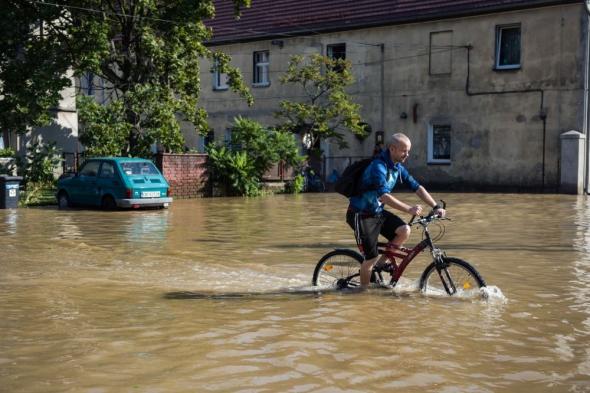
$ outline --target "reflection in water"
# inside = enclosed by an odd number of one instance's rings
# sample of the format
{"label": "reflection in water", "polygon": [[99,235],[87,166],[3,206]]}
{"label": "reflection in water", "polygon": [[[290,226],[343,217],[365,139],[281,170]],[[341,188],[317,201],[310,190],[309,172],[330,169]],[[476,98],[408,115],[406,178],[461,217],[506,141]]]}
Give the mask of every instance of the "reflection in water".
{"label": "reflection in water", "polygon": [[[590,335],[590,200],[587,198],[579,197],[576,202],[576,215],[575,219],[576,233],[574,240],[574,247],[579,253],[580,257],[576,259],[573,265],[573,278],[569,287],[571,297],[576,300],[569,308],[583,314],[583,321],[579,326],[575,325],[575,330],[569,335],[558,335],[557,352],[562,355],[564,360],[573,361],[578,357],[581,359],[577,368],[577,373],[590,379],[590,349],[588,345],[588,338]],[[575,356],[577,351],[580,356]]]}
{"label": "reflection in water", "polygon": [[6,234],[8,234],[12,235],[16,234],[17,226],[17,214],[16,210],[12,209],[7,209],[9,210],[5,210],[5,222]]}
{"label": "reflection in water", "polygon": [[[0,392],[108,392],[131,391],[192,392],[196,391],[387,392],[590,392],[590,316],[589,199],[562,195],[452,194],[438,196],[448,201],[451,221],[439,245],[451,255],[473,262],[489,285],[487,300],[424,296],[417,291],[417,280],[430,259],[425,254],[419,257],[395,291],[373,289],[362,293],[314,290],[310,285],[313,269],[320,256],[334,248],[354,248],[354,239],[344,220],[345,201],[336,194],[310,194],[294,196],[179,200],[168,210],[108,212],[87,210],[19,209],[0,213]],[[420,233],[413,233],[411,243],[420,241]]]}
{"label": "reflection in water", "polygon": [[[127,242],[148,244],[165,240],[168,227],[168,210],[144,211],[99,212],[75,210],[70,210],[60,215],[55,233],[56,239],[83,240],[87,238],[98,239],[109,244],[125,243]],[[91,215],[103,214],[100,221],[96,221]]]}

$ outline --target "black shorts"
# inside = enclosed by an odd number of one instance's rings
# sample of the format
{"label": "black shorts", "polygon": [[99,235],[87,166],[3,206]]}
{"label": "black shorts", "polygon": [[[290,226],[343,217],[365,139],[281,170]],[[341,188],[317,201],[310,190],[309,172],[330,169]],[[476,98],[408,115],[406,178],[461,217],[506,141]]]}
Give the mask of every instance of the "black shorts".
{"label": "black shorts", "polygon": [[[364,253],[366,259],[371,259],[378,256],[378,248],[377,246],[379,233],[390,241],[396,236],[395,232],[400,226],[407,225],[401,218],[388,211],[385,210],[378,215],[366,215],[362,213],[355,213],[349,210],[346,215],[346,221],[355,232],[356,239],[362,244]],[[356,222],[358,223],[358,229]]]}

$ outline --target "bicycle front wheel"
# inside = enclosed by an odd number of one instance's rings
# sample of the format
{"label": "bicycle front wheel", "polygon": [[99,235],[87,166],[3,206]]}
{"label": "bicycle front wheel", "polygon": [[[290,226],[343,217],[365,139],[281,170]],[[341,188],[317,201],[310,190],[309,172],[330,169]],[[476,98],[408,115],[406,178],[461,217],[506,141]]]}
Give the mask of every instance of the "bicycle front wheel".
{"label": "bicycle front wheel", "polygon": [[480,288],[486,286],[485,282],[477,270],[469,263],[461,259],[456,258],[442,257],[442,263],[432,262],[425,270],[422,275],[420,281],[421,292],[438,295],[460,296],[469,297],[479,294]]}
{"label": "bicycle front wheel", "polygon": [[312,281],[312,285],[317,286],[340,289],[350,287],[356,287],[360,286],[360,267],[363,261],[363,257],[357,252],[350,250],[334,250],[321,258],[315,268]]}

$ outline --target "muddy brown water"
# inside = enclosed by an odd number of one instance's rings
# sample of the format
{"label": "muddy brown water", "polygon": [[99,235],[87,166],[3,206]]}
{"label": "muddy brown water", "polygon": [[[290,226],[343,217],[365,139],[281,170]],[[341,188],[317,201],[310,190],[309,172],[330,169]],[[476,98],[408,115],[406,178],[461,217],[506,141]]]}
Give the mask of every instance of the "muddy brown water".
{"label": "muddy brown water", "polygon": [[[344,221],[345,200],[334,193],[245,199],[221,198],[175,201],[170,210],[108,212],[47,208],[0,210],[0,392],[504,392],[590,392],[590,198],[553,195],[490,194],[436,194],[447,201],[452,222],[447,223],[445,237],[437,243],[451,255],[468,260],[476,266],[491,287],[489,299],[452,299],[420,294],[415,283],[428,258],[414,262],[396,291],[374,289],[361,294],[313,291],[309,284],[315,263],[325,253],[336,247],[355,247],[352,236]],[[414,232],[410,244],[421,238]],[[411,201],[412,194],[400,196]]]}

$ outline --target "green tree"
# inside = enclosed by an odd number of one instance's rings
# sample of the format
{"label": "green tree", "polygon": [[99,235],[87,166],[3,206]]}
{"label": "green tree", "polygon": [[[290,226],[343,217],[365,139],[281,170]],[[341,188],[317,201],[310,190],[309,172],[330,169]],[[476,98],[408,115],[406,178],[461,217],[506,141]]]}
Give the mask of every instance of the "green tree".
{"label": "green tree", "polygon": [[[148,155],[150,146],[156,141],[168,151],[182,151],[184,142],[180,129],[180,121],[189,121],[202,133],[207,132],[206,113],[198,104],[200,87],[200,62],[205,58],[216,64],[220,71],[228,74],[231,88],[252,103],[252,98],[245,85],[239,71],[229,66],[230,58],[222,53],[212,51],[204,45],[212,33],[202,21],[215,16],[214,0],[191,1],[187,0],[56,0],[50,3],[2,0],[2,9],[13,10],[11,16],[3,18],[2,32],[15,30],[15,41],[5,45],[13,51],[2,57],[11,68],[11,73],[5,72],[1,63],[3,92],[6,113],[29,112],[38,104],[40,113],[57,104],[60,90],[70,82],[63,75],[67,69],[72,69],[78,76],[88,72],[105,81],[105,88],[111,102],[106,111],[115,111],[106,117],[97,117],[99,103],[81,102],[80,118],[82,123],[81,136],[88,143],[101,140],[97,133],[107,133],[110,143],[119,143],[119,154]],[[43,100],[29,91],[31,79],[18,73],[19,67],[43,75],[34,81],[38,87],[42,87],[42,80],[53,80],[53,85],[45,87],[48,97]],[[232,0],[238,13],[241,6],[250,6],[250,0]],[[32,126],[31,117],[21,116],[21,123]],[[90,150],[103,148],[95,145],[88,145]],[[35,119],[47,120],[43,115]]]}
{"label": "green tree", "polygon": [[24,133],[31,127],[48,125],[52,119],[51,109],[57,107],[61,96],[60,92],[71,83],[67,74],[73,59],[68,54],[68,40],[64,40],[61,34],[56,34],[41,21],[59,20],[60,11],[54,7],[38,6],[32,3],[15,0],[0,0],[0,57],[0,129]]}
{"label": "green tree", "polygon": [[292,56],[287,71],[281,78],[283,85],[288,83],[298,85],[303,92],[305,98],[301,101],[295,101],[285,100],[280,102],[280,110],[274,114],[283,121],[279,128],[290,131],[300,133],[309,147],[308,154],[314,154],[314,146],[318,146],[321,139],[335,139],[341,148],[347,147],[343,132],[347,130],[356,135],[362,136],[366,135],[365,125],[361,121],[360,106],[351,101],[345,90],[354,80],[350,70],[351,66],[350,62],[342,59],[332,59],[328,57],[316,54],[307,59],[302,56]]}
{"label": "green tree", "polygon": [[301,162],[302,158],[298,153],[297,143],[292,133],[280,130],[267,129],[253,120],[237,117],[232,130],[231,145],[226,147],[218,144],[210,144],[207,148],[212,175],[212,181],[225,189],[227,194],[232,195],[254,196],[259,194],[261,190],[261,181],[263,176],[272,166],[281,161],[287,166],[296,168]]}

